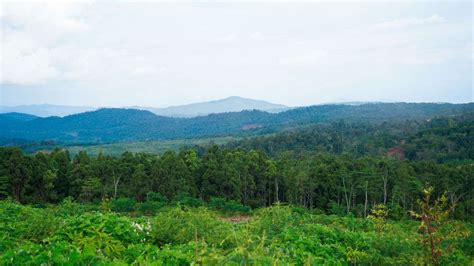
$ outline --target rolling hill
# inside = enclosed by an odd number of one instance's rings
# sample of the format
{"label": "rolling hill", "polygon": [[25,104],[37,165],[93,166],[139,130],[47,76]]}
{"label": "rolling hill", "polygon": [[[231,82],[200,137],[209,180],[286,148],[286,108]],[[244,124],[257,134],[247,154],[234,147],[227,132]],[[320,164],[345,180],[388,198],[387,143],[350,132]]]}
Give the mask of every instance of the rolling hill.
{"label": "rolling hill", "polygon": [[160,116],[144,110],[113,108],[87,112],[64,117],[37,118],[29,121],[20,121],[0,116],[0,123],[2,127],[0,134],[0,139],[21,139],[34,141],[51,140],[66,143],[101,143],[121,141],[148,140],[157,140],[238,135],[243,135],[267,133],[275,132],[285,128],[291,128],[309,124],[341,120],[362,121],[372,121],[377,122],[389,120],[426,119],[441,115],[453,115],[474,110],[474,103],[464,104],[432,104],[410,103],[382,103],[380,104],[366,104],[357,106],[341,105],[322,105],[298,108],[278,113],[270,113],[256,110],[215,114],[190,118],[176,118]]}
{"label": "rolling hill", "polygon": [[9,112],[11,113],[6,113],[0,114],[0,120],[4,121],[8,121],[9,120],[14,122],[15,121],[24,122],[33,120],[39,117],[32,115],[23,113],[13,112]]}

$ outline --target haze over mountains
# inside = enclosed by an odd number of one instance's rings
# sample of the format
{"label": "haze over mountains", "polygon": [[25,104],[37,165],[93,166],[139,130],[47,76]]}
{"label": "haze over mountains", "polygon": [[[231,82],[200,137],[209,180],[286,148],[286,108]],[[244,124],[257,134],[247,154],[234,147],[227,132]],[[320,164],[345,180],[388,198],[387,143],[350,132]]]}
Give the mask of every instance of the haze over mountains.
{"label": "haze over mountains", "polygon": [[[227,98],[213,101],[203,102],[177,106],[173,106],[164,108],[151,107],[133,106],[124,108],[130,108],[150,111],[158,115],[173,117],[193,117],[211,114],[214,113],[237,112],[245,110],[259,110],[273,113],[287,110],[290,108],[281,104],[276,104],[265,101],[250,99],[236,96],[232,96]],[[96,107],[86,106],[69,106],[61,105],[42,104],[38,105],[4,106],[0,106],[0,113],[8,113],[12,112],[28,114],[43,117],[56,116],[63,117],[65,116],[100,109]]]}
{"label": "haze over mountains", "polygon": [[63,105],[41,104],[36,104],[34,105],[30,105],[8,106],[0,106],[0,113],[21,113],[28,114],[40,117],[58,116],[61,117],[73,114],[95,110],[98,108],[87,106],[69,106]]}

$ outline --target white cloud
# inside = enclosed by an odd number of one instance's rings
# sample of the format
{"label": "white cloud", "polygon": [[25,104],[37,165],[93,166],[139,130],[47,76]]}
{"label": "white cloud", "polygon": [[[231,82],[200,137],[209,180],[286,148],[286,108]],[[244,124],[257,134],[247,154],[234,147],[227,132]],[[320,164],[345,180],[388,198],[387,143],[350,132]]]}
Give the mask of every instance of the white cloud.
{"label": "white cloud", "polygon": [[12,2],[3,4],[0,17],[5,24],[1,27],[12,27],[24,31],[29,31],[33,36],[37,36],[41,33],[48,33],[46,37],[54,38],[61,34],[81,32],[87,30],[88,26],[85,20],[83,11],[88,6],[84,3],[80,3],[72,1],[55,2],[45,1],[37,1],[35,2],[22,2],[16,3]]}
{"label": "white cloud", "polygon": [[376,31],[391,30],[398,29],[402,29],[410,27],[425,25],[436,24],[447,22],[447,19],[438,15],[439,14],[433,14],[432,16],[424,18],[400,18],[382,22],[375,24],[370,27],[370,30]]}
{"label": "white cloud", "polygon": [[13,48],[8,47],[12,44],[7,43],[2,49],[7,52],[3,54],[0,59],[2,63],[2,67],[0,70],[0,79],[1,83],[26,85],[27,84],[41,84],[58,77],[60,73],[56,67],[52,64],[48,50],[40,48],[30,51],[23,51]]}
{"label": "white cloud", "polygon": [[[2,38],[0,58],[1,65],[0,72],[0,84],[37,85],[46,83],[50,81],[68,81],[103,80],[117,77],[138,76],[151,76],[164,71],[164,67],[158,66],[142,54],[114,46],[109,47],[101,45],[93,44],[89,47],[80,42],[89,38],[95,25],[91,24],[96,20],[90,17],[87,11],[91,6],[86,3],[71,1],[62,2],[48,1],[42,1],[38,3],[7,3],[0,16],[2,23]],[[87,18],[91,19],[89,23],[85,23]]]}
{"label": "white cloud", "polygon": [[0,60],[2,67],[0,70],[0,83],[21,84],[41,84],[60,77],[61,71],[56,64],[56,53],[58,44],[63,38],[86,31],[89,27],[80,17],[82,11],[84,6],[69,2],[55,3],[39,1],[32,3],[3,3],[1,15],[0,13],[2,37]]}

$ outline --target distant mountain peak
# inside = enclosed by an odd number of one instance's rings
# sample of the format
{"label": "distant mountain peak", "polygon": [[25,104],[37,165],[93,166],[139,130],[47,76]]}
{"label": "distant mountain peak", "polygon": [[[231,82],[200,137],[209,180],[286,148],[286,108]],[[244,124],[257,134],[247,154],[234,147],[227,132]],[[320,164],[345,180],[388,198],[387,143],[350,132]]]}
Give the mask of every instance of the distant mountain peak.
{"label": "distant mountain peak", "polygon": [[239,96],[231,96],[218,100],[219,101],[234,100],[245,100],[260,101],[258,100],[253,99],[249,98],[246,98]]}
{"label": "distant mountain peak", "polygon": [[234,96],[229,96],[225,98],[221,99],[223,100],[230,99],[245,99],[245,98],[238,96],[232,95]]}
{"label": "distant mountain peak", "polygon": [[246,98],[238,96],[229,96],[229,97],[221,99],[204,102],[195,103],[178,106],[173,106],[165,108],[149,108],[149,110],[159,115],[177,117],[192,117],[206,115],[215,113],[238,112],[246,110],[257,110],[275,113],[289,109],[286,105],[272,103],[265,101]]}

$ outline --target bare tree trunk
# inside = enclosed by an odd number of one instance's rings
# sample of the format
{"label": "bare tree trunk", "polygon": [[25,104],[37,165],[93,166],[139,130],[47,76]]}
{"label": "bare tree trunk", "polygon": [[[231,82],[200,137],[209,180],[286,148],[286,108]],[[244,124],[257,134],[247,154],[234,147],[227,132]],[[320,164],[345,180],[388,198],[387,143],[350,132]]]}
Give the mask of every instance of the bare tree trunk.
{"label": "bare tree trunk", "polygon": [[279,191],[278,180],[275,176],[275,201],[278,202],[279,200]]}
{"label": "bare tree trunk", "polygon": [[353,186],[351,186],[352,200],[352,208],[355,209],[356,205],[356,194],[354,190]]}
{"label": "bare tree trunk", "polygon": [[344,193],[345,198],[346,202],[346,208],[347,214],[349,214],[350,208],[350,197],[348,197],[347,192],[345,181],[344,175],[342,178]]}
{"label": "bare tree trunk", "polygon": [[364,217],[367,217],[367,213],[368,197],[368,181],[366,181],[365,192],[365,196],[364,211]]}
{"label": "bare tree trunk", "polygon": [[118,187],[118,185],[120,181],[120,177],[117,178],[115,174],[115,172],[113,172],[113,176],[114,188],[114,199],[116,199]]}

